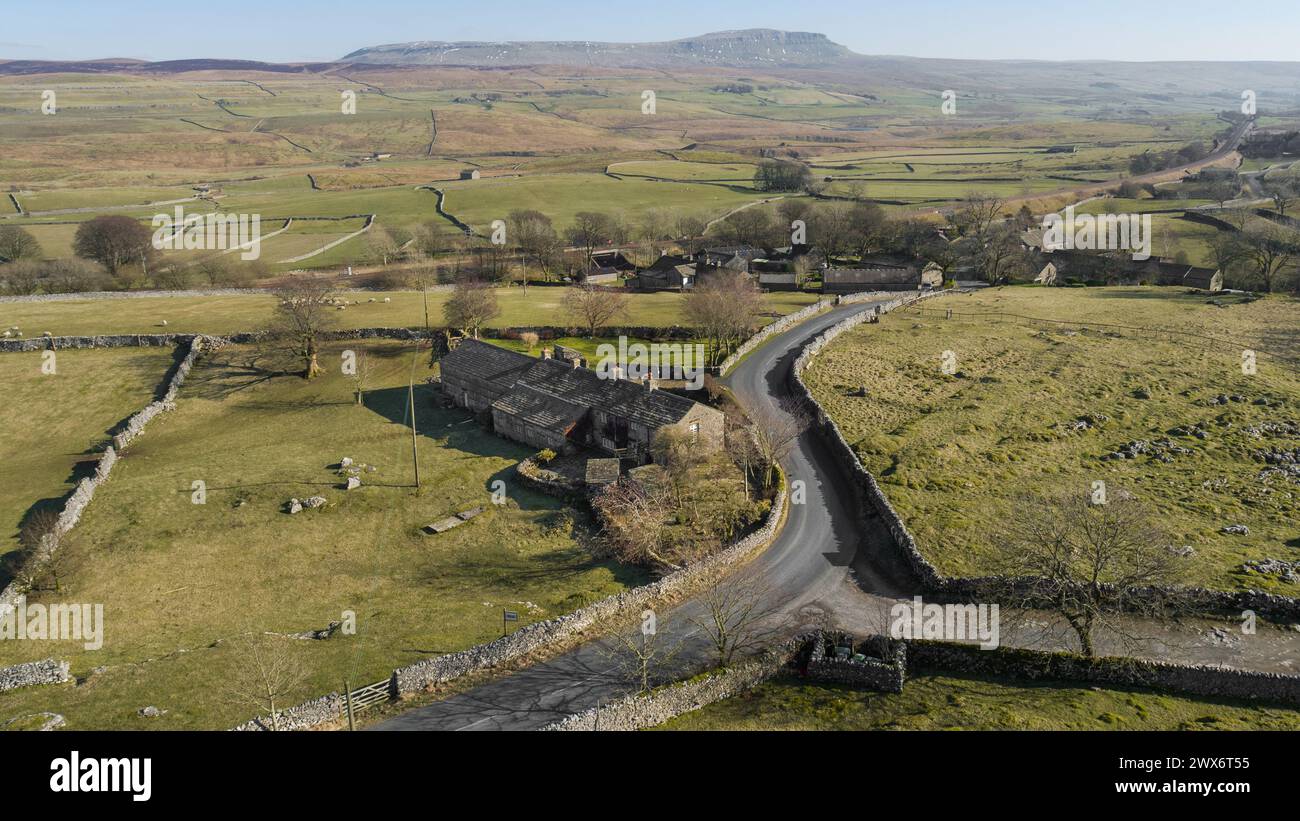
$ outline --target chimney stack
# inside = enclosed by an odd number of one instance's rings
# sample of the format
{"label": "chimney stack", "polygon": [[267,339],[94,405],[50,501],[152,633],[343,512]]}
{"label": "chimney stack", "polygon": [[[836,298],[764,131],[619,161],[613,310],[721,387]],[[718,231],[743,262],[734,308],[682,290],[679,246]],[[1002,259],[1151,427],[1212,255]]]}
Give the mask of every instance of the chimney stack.
{"label": "chimney stack", "polygon": [[643,379],[643,384],[647,393],[652,392],[657,388],[656,380],[654,379],[653,375],[647,374]]}
{"label": "chimney stack", "polygon": [[542,358],[548,360],[552,358],[552,349],[549,347],[544,347],[542,350]]}
{"label": "chimney stack", "polygon": [[578,370],[581,366],[581,360],[579,357],[575,357],[571,360],[572,362],[573,369]]}

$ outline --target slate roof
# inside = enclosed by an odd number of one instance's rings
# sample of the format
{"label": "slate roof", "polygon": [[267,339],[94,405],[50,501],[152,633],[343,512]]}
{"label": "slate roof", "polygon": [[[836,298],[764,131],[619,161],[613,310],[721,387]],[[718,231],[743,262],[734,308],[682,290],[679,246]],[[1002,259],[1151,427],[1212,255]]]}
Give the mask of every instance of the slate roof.
{"label": "slate roof", "polygon": [[553,360],[534,360],[534,366],[521,376],[517,384],[558,399],[581,406],[601,409],[611,414],[655,428],[681,421],[692,410],[696,403],[690,399],[660,390],[648,390],[641,384],[624,380],[601,378],[596,372]]}
{"label": "slate roof", "polygon": [[517,383],[491,405],[494,410],[499,410],[535,427],[564,435],[568,434],[588,412],[587,408]]}
{"label": "slate roof", "polygon": [[439,361],[444,374],[450,368],[453,372],[465,374],[487,382],[500,391],[507,391],[525,371],[538,361],[532,357],[475,339],[465,339]]}
{"label": "slate roof", "polygon": [[486,381],[501,392],[491,407],[540,428],[567,434],[593,407],[654,429],[681,421],[696,407],[694,400],[662,390],[649,390],[641,383],[600,377],[596,372],[556,359],[538,359],[473,339],[467,339],[442,359],[443,368]]}
{"label": "slate roof", "polygon": [[825,271],[823,277],[825,284],[913,284],[921,281],[917,272],[907,268],[833,268]]}

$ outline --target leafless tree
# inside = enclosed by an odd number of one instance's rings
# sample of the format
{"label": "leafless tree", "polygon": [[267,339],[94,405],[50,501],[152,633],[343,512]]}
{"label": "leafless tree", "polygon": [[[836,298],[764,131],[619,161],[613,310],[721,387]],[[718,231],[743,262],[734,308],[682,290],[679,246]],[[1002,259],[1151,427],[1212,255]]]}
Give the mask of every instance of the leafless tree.
{"label": "leafless tree", "polygon": [[145,225],[130,217],[119,215],[97,216],[80,224],[74,236],[73,249],[77,256],[101,263],[115,277],[124,265],[138,261],[146,274],[148,263],[157,255],[152,243],[154,235]]}
{"label": "leafless tree", "polygon": [[766,465],[767,483],[772,484],[777,466],[790,451],[794,444],[810,424],[810,416],[804,406],[794,400],[784,400],[777,406],[761,404],[750,413],[751,422],[750,429],[755,449],[759,457]]}
{"label": "leafless tree", "polygon": [[327,280],[308,276],[296,276],[275,291],[277,304],[266,339],[268,343],[287,355],[302,367],[301,376],[310,380],[323,372],[318,360],[320,334],[333,324],[333,288]]}
{"label": "leafless tree", "polygon": [[1300,186],[1288,178],[1280,178],[1273,181],[1265,177],[1264,191],[1272,199],[1279,214],[1285,216],[1288,210],[1300,200]]}
{"label": "leafless tree", "polygon": [[1096,629],[1104,626],[1121,638],[1131,634],[1115,616],[1122,611],[1139,611],[1154,619],[1168,616],[1164,604],[1154,598],[1138,596],[1137,589],[1175,584],[1180,577],[1179,558],[1172,550],[1167,535],[1153,525],[1148,511],[1132,494],[1112,491],[1104,504],[1094,504],[1089,492],[1069,492],[1043,498],[1022,498],[995,535],[1000,573],[1013,580],[1000,593],[1019,609],[1045,609],[1060,615],[1074,632],[1084,656],[1094,656]]}
{"label": "leafless tree", "polygon": [[617,557],[627,563],[677,569],[681,566],[677,557],[671,554],[672,547],[668,516],[676,507],[673,489],[666,483],[641,483],[624,478],[602,489],[591,502],[603,525],[603,535]]}
{"label": "leafless tree", "polygon": [[26,259],[39,259],[42,254],[41,246],[32,234],[23,227],[14,225],[0,225],[0,263],[6,263]]}
{"label": "leafless tree", "polygon": [[995,220],[999,217],[1005,201],[997,196],[980,192],[968,192],[963,201],[965,203],[953,214],[953,222],[964,235],[984,240]]}
{"label": "leafless tree", "polygon": [[357,406],[364,406],[364,396],[373,378],[375,370],[373,360],[363,351],[357,351],[353,371],[349,376],[354,386],[354,396]]}
{"label": "leafless tree", "polygon": [[771,614],[770,589],[760,576],[753,575],[731,580],[722,580],[697,599],[705,612],[690,619],[708,638],[713,647],[719,668],[728,666],[737,654],[761,646],[772,631],[764,623]]}
{"label": "leafless tree", "polygon": [[447,324],[477,338],[481,327],[500,314],[495,291],[490,285],[479,280],[463,278],[455,286],[452,295],[443,306],[444,317]]}
{"label": "leafless tree", "polygon": [[715,364],[731,352],[738,343],[747,337],[763,307],[762,295],[755,283],[742,272],[722,271],[691,290],[684,301],[684,312],[687,319],[709,343],[712,363]]}
{"label": "leafless tree", "polygon": [[269,717],[272,731],[280,730],[279,705],[300,686],[306,676],[306,671],[293,653],[290,640],[267,635],[250,633],[235,640],[233,649],[239,656],[226,688],[228,698],[233,703],[263,711]]}
{"label": "leafless tree", "polygon": [[642,612],[640,622],[635,626],[630,625],[612,631],[604,654],[613,664],[619,679],[632,687],[632,692],[641,695],[649,693],[658,674],[669,665],[681,649],[681,642],[671,640],[672,626],[667,620],[659,621],[655,613],[648,610]]}
{"label": "leafless tree", "polygon": [[598,329],[617,318],[625,316],[627,312],[628,296],[620,291],[603,289],[590,283],[583,282],[571,286],[565,289],[564,305],[566,314],[571,321],[587,330],[589,337],[594,338]]}
{"label": "leafless tree", "polygon": [[591,270],[593,251],[611,240],[616,231],[615,221],[607,213],[583,211],[575,214],[574,221],[565,232],[565,237],[569,244],[582,250],[585,270]]}

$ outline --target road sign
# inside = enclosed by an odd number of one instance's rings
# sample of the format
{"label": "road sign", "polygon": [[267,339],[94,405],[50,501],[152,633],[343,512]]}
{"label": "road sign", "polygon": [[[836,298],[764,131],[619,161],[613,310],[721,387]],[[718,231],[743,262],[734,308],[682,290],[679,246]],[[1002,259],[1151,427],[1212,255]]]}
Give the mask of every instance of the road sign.
{"label": "road sign", "polygon": [[518,613],[515,611],[503,610],[503,637],[508,634],[508,622],[518,622]]}

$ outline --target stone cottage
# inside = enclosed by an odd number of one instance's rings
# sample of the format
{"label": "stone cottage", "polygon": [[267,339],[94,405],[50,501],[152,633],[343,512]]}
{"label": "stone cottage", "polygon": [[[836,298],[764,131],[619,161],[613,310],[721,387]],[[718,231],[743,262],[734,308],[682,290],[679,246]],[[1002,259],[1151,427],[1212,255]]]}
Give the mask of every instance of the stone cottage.
{"label": "stone cottage", "polygon": [[518,442],[563,453],[585,447],[644,463],[650,458],[650,445],[658,431],[671,428],[682,432],[707,452],[722,448],[724,424],[721,411],[658,388],[652,378],[641,382],[605,377],[581,366],[580,361],[567,362],[551,358],[547,349],[540,359],[468,338],[441,359],[443,393],[459,406],[489,414],[494,432]]}

